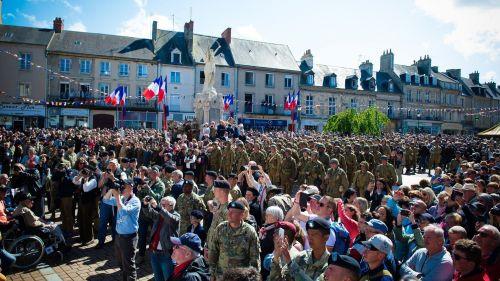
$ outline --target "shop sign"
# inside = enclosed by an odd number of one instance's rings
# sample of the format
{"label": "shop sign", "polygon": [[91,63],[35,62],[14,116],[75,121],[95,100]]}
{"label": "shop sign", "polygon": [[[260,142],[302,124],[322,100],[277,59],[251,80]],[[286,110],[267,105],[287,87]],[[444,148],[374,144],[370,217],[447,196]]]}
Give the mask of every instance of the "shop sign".
{"label": "shop sign", "polygon": [[61,108],[61,112],[60,115],[65,116],[75,116],[84,117],[88,117],[89,113],[89,110],[87,109],[68,108],[67,108]]}
{"label": "shop sign", "polygon": [[38,105],[18,104],[0,104],[0,114],[3,115],[24,116],[39,116],[44,117],[45,115],[45,107],[42,105]]}

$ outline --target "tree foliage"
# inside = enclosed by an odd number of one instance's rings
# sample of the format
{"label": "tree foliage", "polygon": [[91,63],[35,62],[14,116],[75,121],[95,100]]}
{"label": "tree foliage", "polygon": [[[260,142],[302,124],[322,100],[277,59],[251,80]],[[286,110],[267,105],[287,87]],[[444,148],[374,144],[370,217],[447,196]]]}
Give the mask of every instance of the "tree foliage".
{"label": "tree foliage", "polygon": [[345,134],[357,134],[380,135],[384,127],[390,120],[383,112],[373,107],[368,108],[359,112],[353,109],[349,109],[338,114],[330,116],[326,124],[323,129],[324,132],[335,132]]}

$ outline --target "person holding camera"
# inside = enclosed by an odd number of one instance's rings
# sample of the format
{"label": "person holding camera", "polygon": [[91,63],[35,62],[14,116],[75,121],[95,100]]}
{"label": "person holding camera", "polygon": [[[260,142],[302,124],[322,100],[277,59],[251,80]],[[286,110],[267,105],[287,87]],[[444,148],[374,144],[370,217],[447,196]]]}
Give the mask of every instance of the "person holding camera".
{"label": "person holding camera", "polygon": [[135,255],[137,247],[138,237],[137,238],[138,225],[138,221],[141,204],[140,200],[135,195],[133,191],[134,187],[134,184],[132,180],[125,179],[120,181],[113,182],[113,186],[111,186],[103,198],[103,202],[112,206],[116,206],[117,210],[116,215],[116,238],[114,243],[116,255],[122,271],[123,280],[137,280],[137,275],[135,261]]}
{"label": "person holding camera", "polygon": [[[98,238],[99,242],[96,248],[102,248],[104,244],[107,230],[107,225],[110,224],[112,231],[112,236],[114,241],[115,235],[115,216],[116,210],[111,204],[107,204],[103,199],[99,206],[99,223]],[[106,172],[102,176],[99,181],[98,186],[101,191],[101,196],[104,196],[110,189],[110,187],[113,187],[118,180],[123,180],[127,179],[126,174],[119,168],[117,159],[113,159],[109,161],[109,163]]]}
{"label": "person holding camera", "polygon": [[41,184],[39,171],[35,168],[29,169],[25,169],[25,166],[17,162],[13,167],[13,175],[11,181],[11,186],[19,192],[20,191],[31,194],[33,197],[32,199],[34,203],[33,206],[33,212],[39,217],[44,218],[44,190]]}
{"label": "person holding camera", "polygon": [[98,208],[98,203],[97,199],[99,195],[99,191],[97,188],[97,180],[92,167],[91,166],[87,166],[80,170],[79,174],[73,178],[73,182],[80,190],[81,195],[79,201],[79,225],[80,237],[82,245],[85,245],[94,239],[94,222],[97,216]]}
{"label": "person holding camera", "polygon": [[176,204],[176,200],[170,196],[165,197],[160,200],[159,206],[153,197],[147,196],[143,199],[143,206],[141,210],[142,215],[154,222],[152,227],[149,247],[151,260],[151,266],[153,270],[155,281],[165,281],[169,279],[173,271],[174,265],[171,256],[173,249],[173,245],[169,237],[179,237],[179,231],[180,215],[174,209]]}

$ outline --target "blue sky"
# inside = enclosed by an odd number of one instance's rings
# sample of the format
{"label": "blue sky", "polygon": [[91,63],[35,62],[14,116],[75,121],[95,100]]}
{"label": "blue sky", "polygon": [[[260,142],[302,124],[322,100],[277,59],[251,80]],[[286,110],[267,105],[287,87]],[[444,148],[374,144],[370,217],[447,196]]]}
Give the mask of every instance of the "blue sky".
{"label": "blue sky", "polygon": [[346,67],[357,67],[360,62],[368,59],[374,63],[375,69],[379,68],[379,58],[384,49],[393,49],[397,64],[409,64],[428,53],[441,72],[449,68],[461,68],[463,77],[476,70],[480,71],[482,82],[493,80],[500,82],[500,0],[386,0],[382,1],[360,0],[341,1],[337,0],[264,0],[244,1],[224,0],[218,1],[176,0],[107,0],[4,0],[2,14],[4,24],[43,27],[51,27],[54,17],[63,17],[66,29],[102,33],[146,37],[150,36],[152,20],[158,20],[160,28],[181,30],[184,23],[192,16],[196,33],[218,36],[227,27],[233,27],[233,37],[288,44],[297,59],[308,49],[312,50],[315,62]]}

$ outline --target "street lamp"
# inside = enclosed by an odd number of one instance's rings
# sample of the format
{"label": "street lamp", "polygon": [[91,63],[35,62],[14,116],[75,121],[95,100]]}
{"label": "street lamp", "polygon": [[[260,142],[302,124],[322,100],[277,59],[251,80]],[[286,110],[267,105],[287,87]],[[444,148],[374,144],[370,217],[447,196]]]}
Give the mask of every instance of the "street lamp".
{"label": "street lamp", "polygon": [[419,113],[417,113],[417,129],[420,134],[420,125],[419,120],[420,122],[421,114]]}

